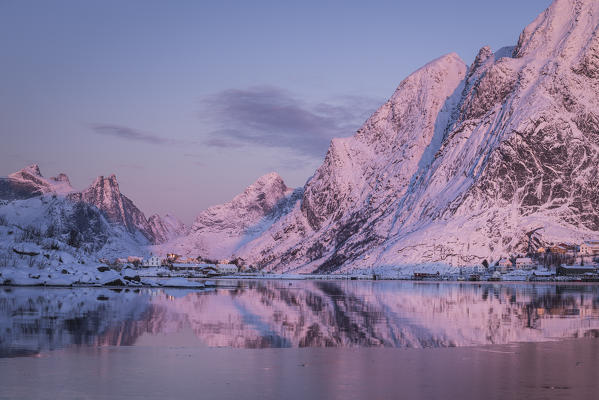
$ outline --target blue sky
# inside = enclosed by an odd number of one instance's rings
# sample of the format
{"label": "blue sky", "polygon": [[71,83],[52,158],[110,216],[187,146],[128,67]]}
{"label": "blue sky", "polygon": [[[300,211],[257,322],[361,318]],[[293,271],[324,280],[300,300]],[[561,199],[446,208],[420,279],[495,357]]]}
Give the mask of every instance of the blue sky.
{"label": "blue sky", "polygon": [[264,173],[277,170],[290,186],[301,186],[321,162],[331,137],[351,135],[372,111],[388,98],[404,77],[431,60],[454,50],[469,64],[484,44],[496,49],[515,44],[522,29],[550,4],[550,0],[507,0],[500,2],[466,0],[444,1],[254,1],[54,1],[0,0],[0,134],[0,175],[6,175],[35,161],[47,177],[65,171],[76,188],[83,189],[97,176],[116,173],[122,190],[147,214],[172,212],[188,222],[202,209],[228,200]]}

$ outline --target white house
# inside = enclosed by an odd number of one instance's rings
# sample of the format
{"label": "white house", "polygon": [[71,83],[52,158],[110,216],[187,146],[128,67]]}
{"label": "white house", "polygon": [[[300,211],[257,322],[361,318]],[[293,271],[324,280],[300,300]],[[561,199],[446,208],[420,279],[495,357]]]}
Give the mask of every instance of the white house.
{"label": "white house", "polygon": [[530,269],[534,267],[534,264],[531,258],[527,257],[522,257],[524,258],[517,258],[516,261],[516,269]]}
{"label": "white house", "polygon": [[162,265],[162,263],[159,257],[155,256],[151,256],[150,258],[146,259],[144,259],[142,263],[143,267],[158,267]]}
{"label": "white house", "polygon": [[590,241],[586,241],[581,244],[580,249],[580,253],[583,255],[599,255],[599,240],[594,240]]}
{"label": "white house", "polygon": [[232,264],[218,264],[217,267],[219,273],[224,274],[234,274],[238,272],[238,268],[236,265]]}

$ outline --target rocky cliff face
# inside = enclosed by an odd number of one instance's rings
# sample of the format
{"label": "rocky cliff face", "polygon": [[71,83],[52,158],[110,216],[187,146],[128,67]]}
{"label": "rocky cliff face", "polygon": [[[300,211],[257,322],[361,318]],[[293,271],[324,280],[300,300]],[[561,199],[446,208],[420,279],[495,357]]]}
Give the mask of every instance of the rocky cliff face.
{"label": "rocky cliff face", "polygon": [[392,97],[350,138],[333,140],[323,164],[306,184],[303,195],[288,214],[278,220],[264,234],[248,243],[235,253],[260,267],[279,271],[300,270],[324,272],[381,265],[439,262],[457,265],[475,264],[526,250],[529,232],[541,227],[534,235],[534,243],[576,242],[599,235],[599,193],[597,189],[599,158],[599,3],[589,0],[558,0],[523,31],[516,46],[493,52],[485,46],[468,69],[455,54],[442,57],[417,71],[401,83]]}
{"label": "rocky cliff face", "polygon": [[69,195],[71,199],[95,206],[104,213],[110,222],[117,225],[123,226],[131,233],[141,232],[146,239],[155,244],[167,241],[186,233],[186,229],[184,225],[173,216],[167,215],[164,219],[158,215],[153,215],[148,219],[140,209],[127,197],[120,192],[119,186],[115,174],[108,177],[99,176],[91,186],[82,192]]}
{"label": "rocky cliff face", "polygon": [[70,198],[75,201],[80,201],[94,206],[103,212],[111,223],[123,226],[132,234],[139,230],[150,242],[155,240],[154,233],[151,226],[143,213],[136,207],[132,201],[120,192],[119,186],[115,174],[108,177],[99,176],[90,187],[83,191],[78,193],[71,194]]}

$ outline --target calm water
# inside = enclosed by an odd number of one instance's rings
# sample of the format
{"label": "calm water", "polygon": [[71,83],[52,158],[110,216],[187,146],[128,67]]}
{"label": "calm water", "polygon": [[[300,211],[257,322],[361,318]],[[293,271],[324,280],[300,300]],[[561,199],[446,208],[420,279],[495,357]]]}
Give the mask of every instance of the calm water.
{"label": "calm water", "polygon": [[544,285],[338,281],[219,281],[217,289],[203,292],[147,289],[119,291],[93,288],[61,289],[25,288],[0,288],[0,398],[386,398],[479,398],[593,398],[599,387],[599,296],[599,285]]}

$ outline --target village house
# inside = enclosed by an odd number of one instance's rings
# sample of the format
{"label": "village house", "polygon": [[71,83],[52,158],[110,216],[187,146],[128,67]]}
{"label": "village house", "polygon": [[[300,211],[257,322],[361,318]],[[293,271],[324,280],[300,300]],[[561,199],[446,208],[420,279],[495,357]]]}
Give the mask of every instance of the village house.
{"label": "village house", "polygon": [[535,265],[532,259],[528,257],[524,257],[520,258],[516,258],[516,269],[532,269]]}
{"label": "village house", "polygon": [[580,253],[583,255],[599,255],[599,240],[594,240],[590,241],[586,241],[584,242],[580,245]]}
{"label": "village house", "polygon": [[550,247],[550,252],[556,254],[566,254],[568,249],[567,248],[566,246],[562,245],[556,245]]}
{"label": "village house", "polygon": [[234,274],[238,272],[238,268],[236,265],[232,264],[218,264],[217,267],[219,273],[224,274]]}
{"label": "village house", "polygon": [[166,256],[167,260],[173,262],[177,261],[181,256],[177,254],[173,253],[167,253]]}
{"label": "village house", "polygon": [[144,267],[158,267],[162,265],[162,262],[160,258],[156,256],[151,256],[150,258],[146,259],[143,260],[142,265]]}
{"label": "village house", "polygon": [[502,271],[507,271],[513,267],[513,265],[511,261],[509,259],[503,258],[498,262],[497,267],[496,269]]}

